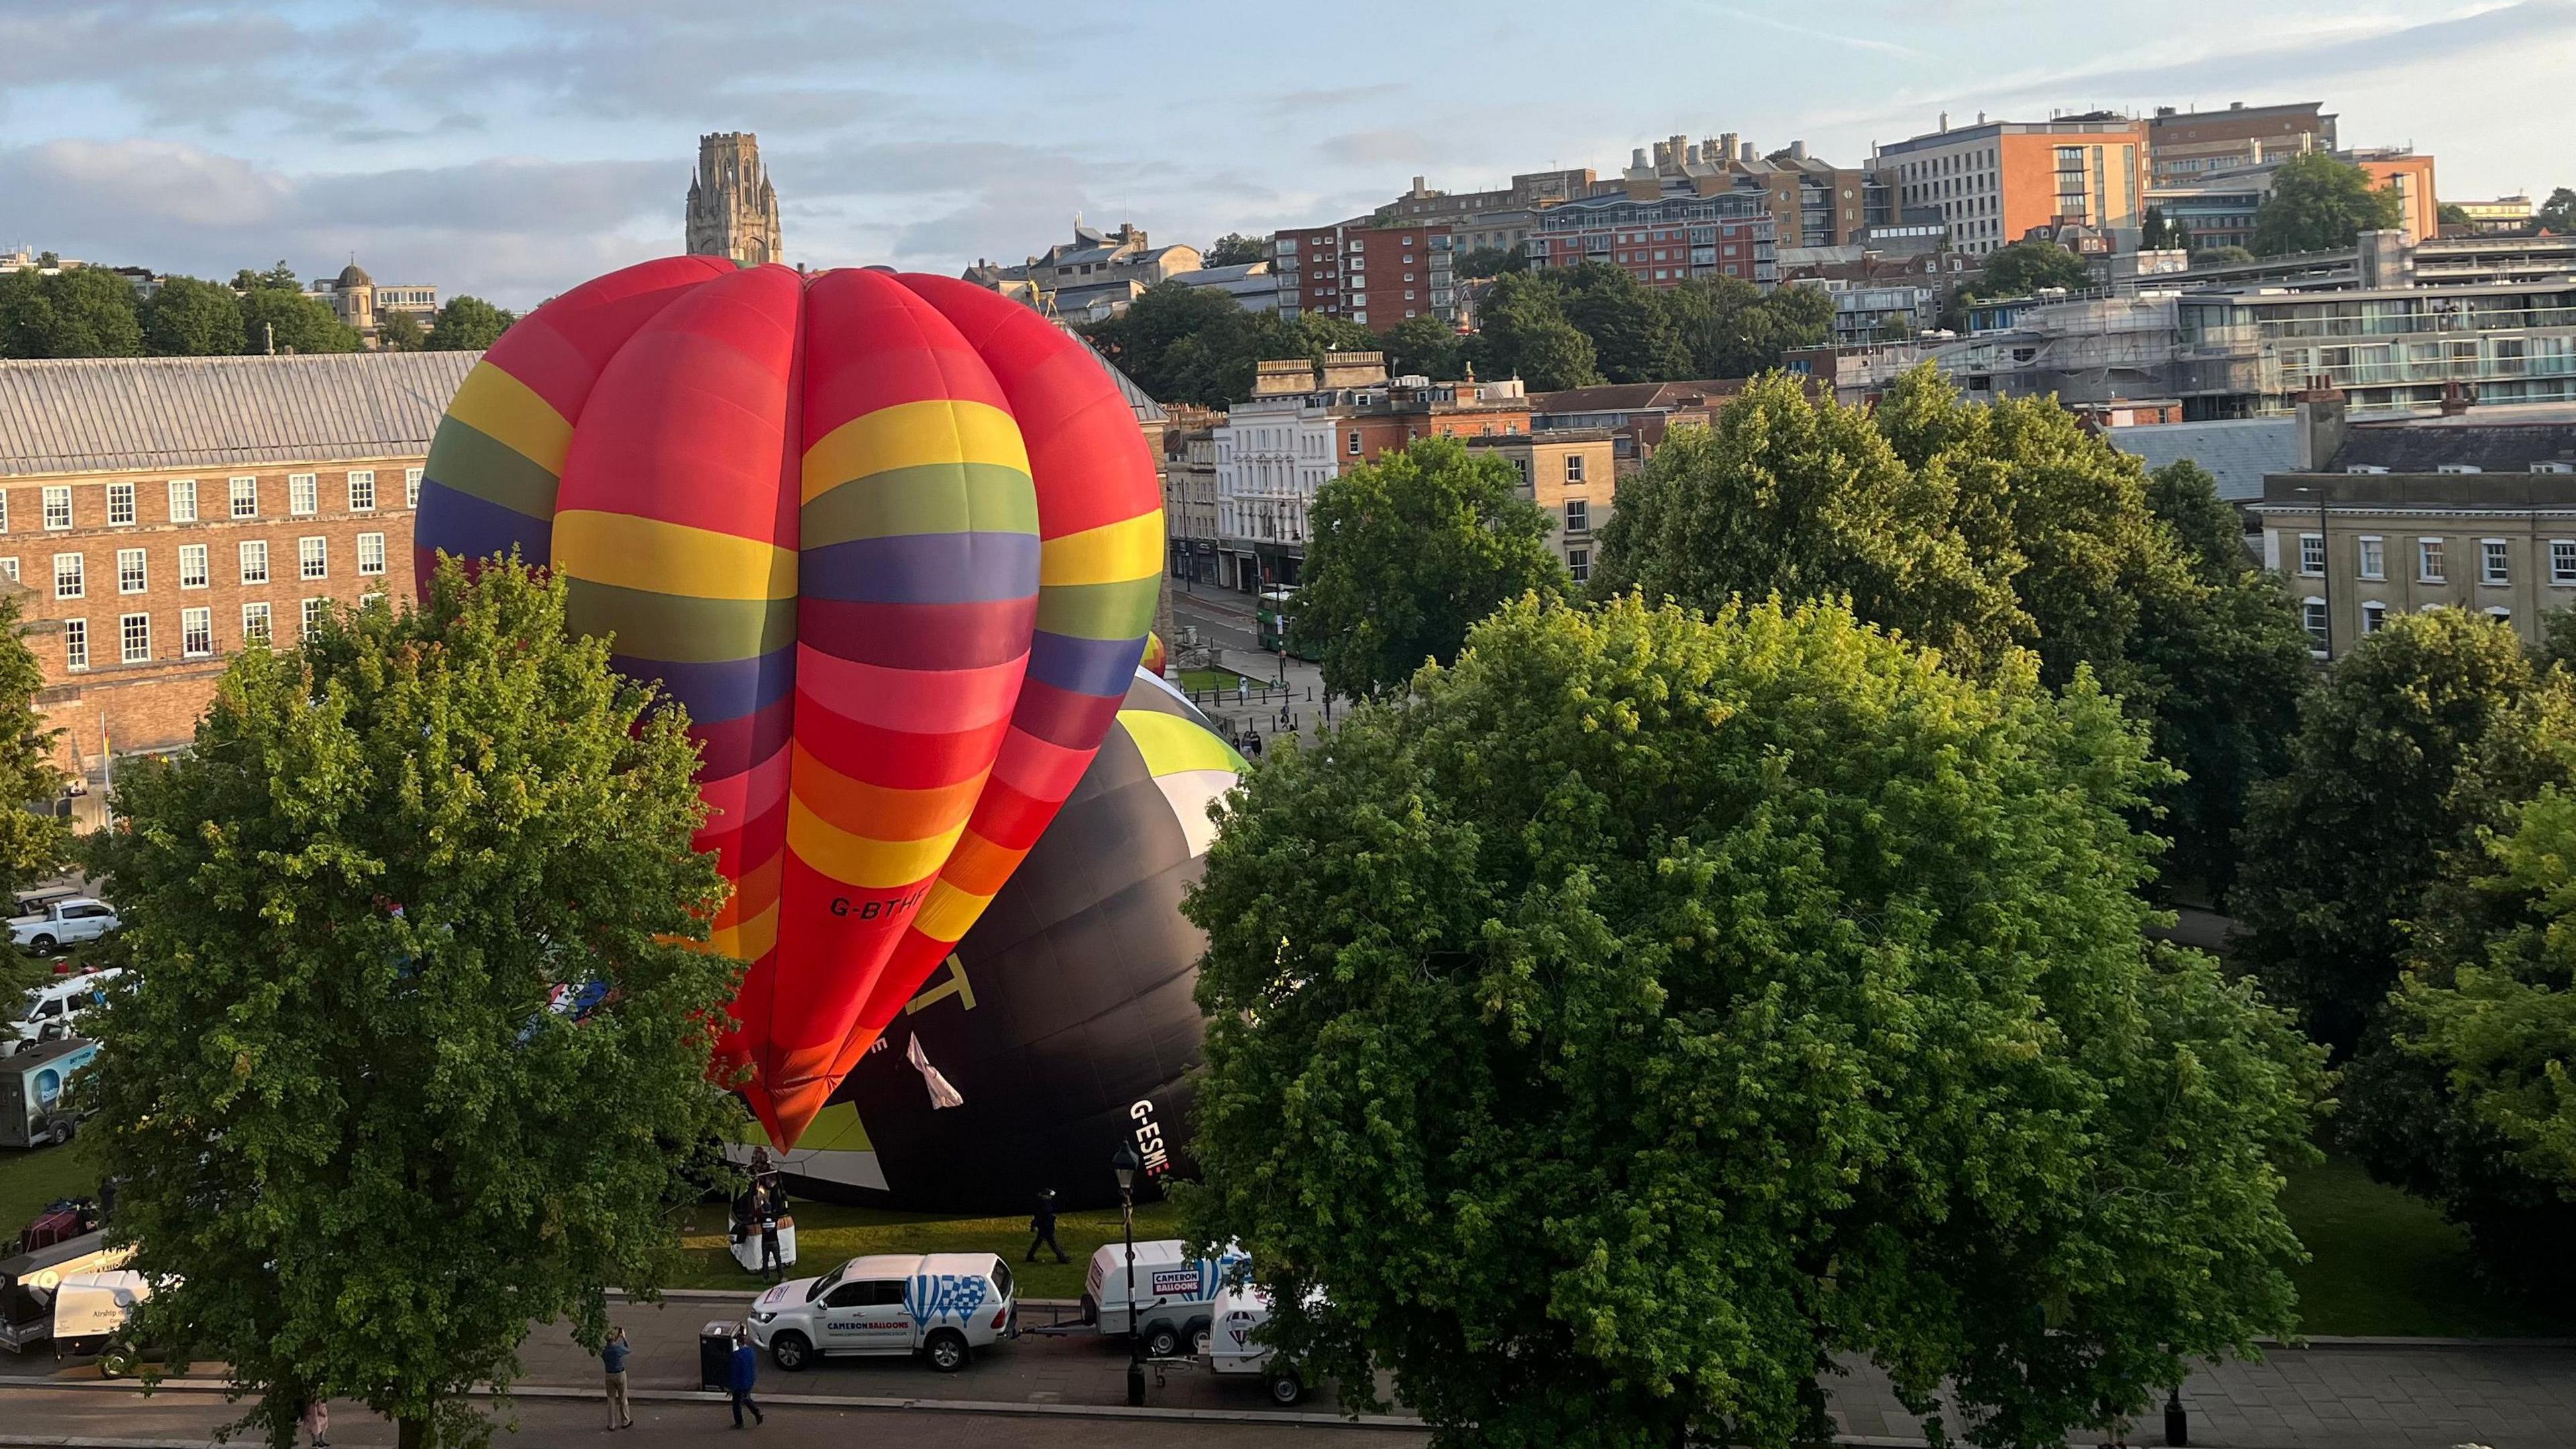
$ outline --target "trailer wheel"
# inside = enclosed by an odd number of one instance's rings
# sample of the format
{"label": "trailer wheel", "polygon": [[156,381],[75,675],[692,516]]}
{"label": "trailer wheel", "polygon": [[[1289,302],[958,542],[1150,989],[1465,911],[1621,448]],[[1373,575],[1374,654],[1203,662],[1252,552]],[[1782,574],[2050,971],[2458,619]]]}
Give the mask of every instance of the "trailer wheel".
{"label": "trailer wheel", "polygon": [[1271,1401],[1283,1407],[1292,1406],[1300,1402],[1305,1394],[1305,1387],[1299,1374],[1293,1369],[1279,1369],[1268,1375],[1266,1385]]}
{"label": "trailer wheel", "polygon": [[101,1377],[105,1379],[116,1379],[125,1377],[133,1373],[137,1366],[137,1355],[130,1347],[119,1344],[104,1349],[96,1362]]}
{"label": "trailer wheel", "polygon": [[1154,1324],[1147,1330],[1146,1339],[1147,1356],[1155,1358],[1165,1358],[1174,1356],[1178,1353],[1181,1342],[1179,1331],[1174,1325],[1166,1321]]}

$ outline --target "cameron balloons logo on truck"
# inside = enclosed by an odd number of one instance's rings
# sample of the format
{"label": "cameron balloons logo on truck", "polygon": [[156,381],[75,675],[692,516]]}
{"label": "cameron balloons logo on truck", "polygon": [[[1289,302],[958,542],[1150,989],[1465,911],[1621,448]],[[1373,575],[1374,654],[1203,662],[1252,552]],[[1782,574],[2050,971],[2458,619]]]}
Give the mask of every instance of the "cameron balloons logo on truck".
{"label": "cameron balloons logo on truck", "polygon": [[688,708],[708,817],[697,839],[734,885],[711,947],[749,962],[719,1066],[752,1069],[746,1095],[774,1143],[792,1144],[839,1080],[999,891],[1084,772],[1126,693],[1155,608],[1164,544],[1158,485],[1142,433],[1108,373],[1083,345],[1022,305],[958,280],[857,269],[815,274],[687,256],[627,267],[550,301],[507,331],[460,387],[429,451],[415,533],[423,588],[440,551],[475,560],[515,551],[566,579],[569,626],[608,637],[619,669],[664,688]]}

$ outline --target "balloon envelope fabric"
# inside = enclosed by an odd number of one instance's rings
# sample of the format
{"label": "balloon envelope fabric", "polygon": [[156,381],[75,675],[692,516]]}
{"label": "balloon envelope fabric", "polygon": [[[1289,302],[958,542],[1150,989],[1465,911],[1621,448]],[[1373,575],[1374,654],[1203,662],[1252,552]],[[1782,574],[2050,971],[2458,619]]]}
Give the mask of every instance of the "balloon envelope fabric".
{"label": "balloon envelope fabric", "polygon": [[568,626],[608,638],[619,669],[661,686],[689,709],[708,817],[697,839],[734,885],[711,947],[749,962],[719,1066],[752,1069],[747,1097],[775,1144],[792,1144],[852,1062],[983,909],[1061,805],[1109,730],[1144,643],[1161,575],[1162,519],[1151,459],[1124,399],[1088,348],[1023,306],[957,280],[854,269],[814,274],[687,256],[646,263],[588,282],[513,325],[460,387],[426,462],[415,548],[424,589],[439,552],[479,559],[515,551],[566,579]]}

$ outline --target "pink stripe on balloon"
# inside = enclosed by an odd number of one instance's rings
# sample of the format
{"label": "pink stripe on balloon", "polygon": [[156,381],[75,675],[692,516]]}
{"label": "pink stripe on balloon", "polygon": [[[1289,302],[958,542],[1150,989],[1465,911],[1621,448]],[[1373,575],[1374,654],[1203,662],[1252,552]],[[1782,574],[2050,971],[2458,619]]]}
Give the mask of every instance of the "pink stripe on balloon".
{"label": "pink stripe on balloon", "polygon": [[832,700],[834,713],[859,723],[907,733],[941,734],[978,729],[1007,717],[1015,706],[1028,659],[1025,654],[989,665],[947,670],[896,668],[848,659],[801,644],[797,647],[798,692]]}

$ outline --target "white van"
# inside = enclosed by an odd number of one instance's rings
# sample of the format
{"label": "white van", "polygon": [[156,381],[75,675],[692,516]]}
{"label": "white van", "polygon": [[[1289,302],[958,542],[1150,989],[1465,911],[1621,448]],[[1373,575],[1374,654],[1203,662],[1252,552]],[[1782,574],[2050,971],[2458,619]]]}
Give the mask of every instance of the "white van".
{"label": "white van", "polygon": [[1015,1312],[1013,1275],[1005,1262],[993,1254],[950,1253],[922,1255],[877,1255],[854,1258],[824,1276],[780,1283],[758,1296],[749,1315],[751,1337],[783,1371],[800,1371],[818,1356],[836,1354],[891,1355],[919,1354],[942,1373],[965,1367],[973,1349],[988,1346],[1007,1335]]}
{"label": "white van", "polygon": [[1182,1240],[1170,1239],[1134,1243],[1134,1306],[1128,1302],[1128,1250],[1122,1242],[1104,1245],[1091,1256],[1082,1303],[1084,1323],[1096,1324],[1103,1334],[1142,1335],[1149,1357],[1178,1356],[1209,1327],[1228,1272],[1249,1258],[1233,1248],[1211,1258],[1189,1258]]}
{"label": "white van", "polygon": [[1267,1321],[1272,1311],[1268,1294],[1254,1285],[1226,1288],[1215,1305],[1212,1327],[1200,1342],[1211,1372],[1218,1375],[1260,1375],[1271,1401],[1284,1407],[1302,1401],[1307,1388],[1298,1370],[1283,1363],[1273,1366],[1273,1349],[1254,1340],[1254,1330]]}
{"label": "white van", "polygon": [[102,1377],[115,1378],[133,1372],[144,1356],[125,1331],[136,1306],[150,1297],[150,1282],[137,1271],[120,1269],[64,1275],[54,1290],[52,1336],[56,1358],[96,1355]]}
{"label": "white van", "polygon": [[8,1040],[4,1049],[11,1052],[26,1051],[46,1042],[65,1039],[76,1034],[72,1026],[81,1013],[103,1002],[105,986],[120,973],[115,967],[105,970],[52,981],[29,991],[14,1027],[14,1039]]}

